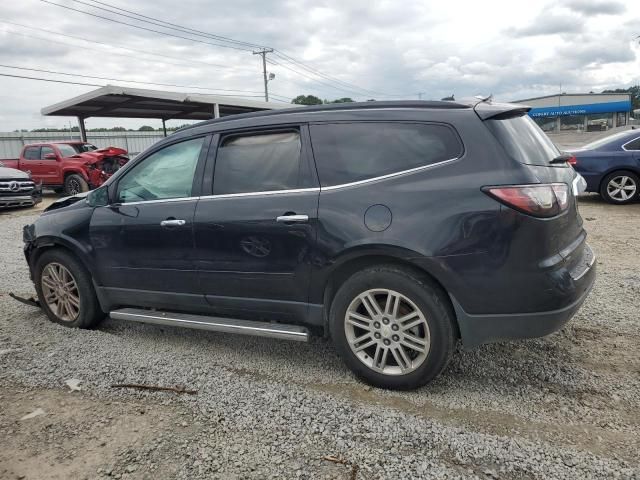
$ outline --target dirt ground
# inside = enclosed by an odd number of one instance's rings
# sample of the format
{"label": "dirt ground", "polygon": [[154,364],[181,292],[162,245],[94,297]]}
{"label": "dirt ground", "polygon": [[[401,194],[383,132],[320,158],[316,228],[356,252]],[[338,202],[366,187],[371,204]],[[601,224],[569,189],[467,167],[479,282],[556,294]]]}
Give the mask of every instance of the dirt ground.
{"label": "dirt ground", "polygon": [[[459,352],[446,373],[433,385],[415,392],[388,392],[367,387],[350,377],[333,358],[331,348],[316,342],[305,347],[254,340],[255,356],[245,364],[236,362],[235,352],[248,344],[234,336],[166,332],[147,326],[123,327],[110,320],[95,333],[99,349],[112,350],[115,360],[143,354],[145,360],[167,356],[189,365],[202,365],[206,381],[188,367],[182,380],[199,391],[197,395],[115,389],[99,379],[81,384],[82,391],[72,391],[60,381],[56,387],[49,382],[53,371],[61,368],[60,378],[68,377],[63,358],[50,369],[40,356],[66,354],[90,357],[90,351],[64,349],[74,331],[52,326],[41,316],[32,325],[33,337],[25,338],[23,326],[30,311],[27,307],[0,320],[0,479],[187,478],[341,478],[345,479],[422,477],[420,469],[404,475],[357,453],[385,435],[358,423],[369,417],[413,422],[420,438],[434,436],[428,455],[435,473],[442,467],[445,473],[428,478],[640,478],[640,391],[640,307],[640,204],[612,207],[591,194],[580,199],[580,209],[591,244],[598,258],[598,280],[593,294],[573,322],[562,331],[540,340],[501,343]],[[291,409],[283,398],[294,395],[291,405],[307,405],[309,419],[299,424],[279,408],[271,415],[288,419],[280,428],[296,439],[281,464],[254,453],[271,441],[261,431],[261,410],[282,401],[282,410]],[[326,437],[316,430],[322,404],[336,411],[336,419],[353,418],[344,438],[333,431]],[[248,385],[249,396],[234,400],[244,406],[236,417],[226,404],[236,385]],[[136,363],[128,370],[156,382],[168,372],[153,373],[163,367]],[[211,381],[214,374],[229,390],[222,392]],[[282,359],[298,355],[307,359],[290,365]],[[317,450],[295,446],[295,441],[306,445],[307,437]],[[3,306],[11,302],[3,289],[0,301]],[[34,214],[30,211],[1,216],[5,218]],[[258,399],[277,391],[264,406]],[[412,453],[402,450],[406,462],[413,461]],[[256,414],[254,423],[245,423],[243,418]],[[22,419],[41,408],[42,414]],[[339,462],[322,458],[334,454]],[[526,456],[538,457],[530,466]]]}

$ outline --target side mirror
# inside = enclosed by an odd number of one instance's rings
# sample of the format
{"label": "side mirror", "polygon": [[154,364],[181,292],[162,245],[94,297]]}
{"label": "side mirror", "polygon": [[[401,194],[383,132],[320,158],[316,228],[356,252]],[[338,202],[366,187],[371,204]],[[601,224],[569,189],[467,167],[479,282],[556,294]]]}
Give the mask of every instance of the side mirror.
{"label": "side mirror", "polygon": [[57,160],[57,157],[55,153],[46,153],[44,157],[45,160]]}
{"label": "side mirror", "polygon": [[108,186],[102,186],[90,192],[87,197],[87,202],[89,206],[94,207],[107,206],[109,203]]}

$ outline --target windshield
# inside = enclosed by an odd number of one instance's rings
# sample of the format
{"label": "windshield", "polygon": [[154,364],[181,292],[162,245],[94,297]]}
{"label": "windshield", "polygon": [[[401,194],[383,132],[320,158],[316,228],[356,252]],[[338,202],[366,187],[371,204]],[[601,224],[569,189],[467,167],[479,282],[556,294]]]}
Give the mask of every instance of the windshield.
{"label": "windshield", "polygon": [[56,144],[56,146],[60,152],[61,156],[67,158],[65,157],[70,157],[75,155],[78,153],[71,145],[67,144]]}
{"label": "windshield", "polygon": [[485,122],[494,135],[504,148],[507,154],[514,159],[524,164],[546,166],[550,165],[550,161],[559,156],[560,152],[549,138],[536,124],[527,114],[501,119],[490,119]]}
{"label": "windshield", "polygon": [[624,131],[611,135],[605,137],[594,141],[581,147],[581,149],[588,150],[592,150],[597,149],[606,145],[620,140],[624,137],[629,136],[629,140],[633,139],[631,138],[628,131]]}

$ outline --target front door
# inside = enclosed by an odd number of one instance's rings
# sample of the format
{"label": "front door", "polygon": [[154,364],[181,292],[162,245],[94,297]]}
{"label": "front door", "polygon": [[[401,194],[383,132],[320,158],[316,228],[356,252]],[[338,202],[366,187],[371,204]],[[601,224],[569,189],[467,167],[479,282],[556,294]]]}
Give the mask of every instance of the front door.
{"label": "front door", "polygon": [[100,281],[106,294],[114,303],[155,307],[175,308],[183,304],[205,302],[199,290],[194,262],[193,221],[201,177],[210,137],[198,137],[165,146],[149,155],[124,173],[117,182],[115,203],[105,207],[96,208],[91,219],[90,234]]}
{"label": "front door", "polygon": [[50,185],[55,184],[60,184],[62,181],[60,163],[58,155],[52,147],[48,146],[42,146],[40,152],[40,160],[38,163],[38,175],[44,184]]}
{"label": "front door", "polygon": [[196,209],[195,224],[195,240],[197,252],[197,264],[203,293],[211,306],[220,314],[252,318],[303,319],[307,314],[311,263],[316,235],[319,188],[308,151],[304,126],[282,130],[222,135],[218,140],[212,195],[202,197]]}

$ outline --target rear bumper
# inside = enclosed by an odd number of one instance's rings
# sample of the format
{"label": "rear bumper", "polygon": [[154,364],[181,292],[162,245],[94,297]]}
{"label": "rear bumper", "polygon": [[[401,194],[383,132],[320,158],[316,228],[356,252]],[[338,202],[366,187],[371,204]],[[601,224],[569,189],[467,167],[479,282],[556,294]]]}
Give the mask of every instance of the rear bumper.
{"label": "rear bumper", "polygon": [[452,295],[451,298],[455,311],[463,345],[467,347],[472,347],[501,340],[543,337],[560,329],[574,316],[585,301],[595,281],[596,266],[595,257],[587,245],[585,247],[591,255],[587,257],[588,261],[579,272],[575,271],[571,272],[571,282],[574,288],[567,294],[566,305],[556,310],[530,313],[496,314],[467,314],[458,301]]}

